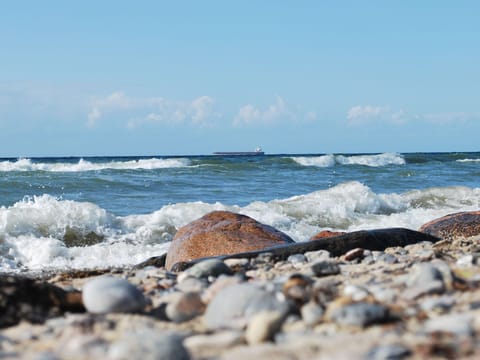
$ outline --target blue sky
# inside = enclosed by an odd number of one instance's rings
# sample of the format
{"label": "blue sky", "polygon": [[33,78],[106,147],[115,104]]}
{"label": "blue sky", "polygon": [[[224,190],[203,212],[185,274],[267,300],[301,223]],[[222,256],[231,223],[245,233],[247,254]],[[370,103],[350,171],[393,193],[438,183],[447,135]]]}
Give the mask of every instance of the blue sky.
{"label": "blue sky", "polygon": [[269,153],[407,152],[416,151],[479,151],[480,117],[480,5],[477,1],[301,1],[77,1],[19,1],[2,3],[0,21],[0,156],[176,155],[185,154],[208,154],[214,151],[251,150],[260,145]]}

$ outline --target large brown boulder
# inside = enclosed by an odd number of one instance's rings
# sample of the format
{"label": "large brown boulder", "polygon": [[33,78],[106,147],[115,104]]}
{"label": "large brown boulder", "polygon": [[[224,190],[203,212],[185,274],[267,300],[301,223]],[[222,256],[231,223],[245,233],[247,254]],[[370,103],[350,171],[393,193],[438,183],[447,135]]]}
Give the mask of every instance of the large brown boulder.
{"label": "large brown boulder", "polygon": [[444,239],[453,239],[459,237],[470,237],[480,235],[480,211],[473,211],[471,212],[462,212],[451,214],[445,216],[431,221],[421,226],[419,231]]}
{"label": "large brown boulder", "polygon": [[165,267],[170,270],[174,264],[178,262],[184,262],[199,258],[238,253],[264,249],[265,248],[294,242],[289,236],[268,225],[262,224],[255,220],[247,216],[225,211],[213,211],[179,229],[173,239],[167,254]]}
{"label": "large brown boulder", "polygon": [[337,231],[323,230],[313,236],[308,240],[313,241],[330,237],[338,236],[346,234],[346,232]]}

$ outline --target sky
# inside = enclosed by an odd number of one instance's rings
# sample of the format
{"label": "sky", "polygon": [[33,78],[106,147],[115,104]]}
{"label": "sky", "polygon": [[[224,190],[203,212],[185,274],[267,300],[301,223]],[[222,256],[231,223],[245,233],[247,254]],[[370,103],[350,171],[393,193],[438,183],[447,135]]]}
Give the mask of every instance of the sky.
{"label": "sky", "polygon": [[438,151],[480,151],[480,1],[415,0],[377,1],[236,0],[224,1],[108,1],[36,1],[16,0],[2,3],[0,14],[0,157],[170,155],[209,154],[215,151],[250,151],[260,145],[266,153],[360,153]]}

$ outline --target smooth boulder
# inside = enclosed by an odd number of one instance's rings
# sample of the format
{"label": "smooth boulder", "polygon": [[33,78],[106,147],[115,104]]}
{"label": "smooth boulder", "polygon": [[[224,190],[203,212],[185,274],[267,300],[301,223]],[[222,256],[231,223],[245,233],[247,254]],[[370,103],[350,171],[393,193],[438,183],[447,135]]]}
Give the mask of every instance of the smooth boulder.
{"label": "smooth boulder", "polygon": [[470,237],[480,235],[480,211],[474,211],[470,212],[462,212],[450,214],[440,218],[431,221],[421,226],[419,231],[424,233],[444,239],[452,239],[458,237]]}
{"label": "smooth boulder", "polygon": [[175,263],[186,262],[200,258],[254,251],[278,245],[288,244],[295,242],[289,236],[284,233],[279,231],[272,227],[261,223],[245,215],[224,211],[213,211],[179,229],[173,239],[167,254],[165,266],[170,270]]}

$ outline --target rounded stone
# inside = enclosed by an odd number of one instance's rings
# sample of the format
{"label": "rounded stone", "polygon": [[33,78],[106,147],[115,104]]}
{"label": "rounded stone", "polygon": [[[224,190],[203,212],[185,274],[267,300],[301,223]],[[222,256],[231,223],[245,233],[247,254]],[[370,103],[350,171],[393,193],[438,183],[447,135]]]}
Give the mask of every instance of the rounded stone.
{"label": "rounded stone", "polygon": [[473,211],[469,212],[462,212],[451,214],[445,216],[431,221],[421,226],[419,230],[421,232],[444,239],[452,239],[456,237],[470,237],[480,235],[480,211]]}
{"label": "rounded stone", "polygon": [[287,314],[289,310],[289,305],[285,299],[278,296],[274,292],[269,291],[258,285],[249,283],[241,283],[222,288],[208,305],[204,317],[205,324],[207,328],[212,329],[228,328],[233,329],[240,329],[245,327],[253,316],[263,311],[275,311],[283,314]]}
{"label": "rounded stone", "polygon": [[117,312],[137,312],[143,310],[147,302],[142,292],[126,280],[107,276],[102,276],[89,281],[83,286],[82,299],[84,305],[88,312],[99,314]]}
{"label": "rounded stone", "polygon": [[364,327],[376,323],[382,323],[389,319],[389,309],[380,304],[374,304],[363,302],[359,302],[357,303],[352,303],[334,308],[333,310],[329,311],[329,318],[338,324],[342,325]]}
{"label": "rounded stone", "polygon": [[201,299],[200,294],[195,292],[189,292],[185,293],[177,293],[166,306],[166,314],[169,319],[174,322],[179,323],[183,322],[188,321],[199,315],[203,313],[205,309],[205,306]]}
{"label": "rounded stone", "polygon": [[238,253],[264,249],[269,247],[295,242],[289,236],[284,233],[279,231],[272,227],[261,223],[247,216],[225,211],[214,211],[186,225],[178,230],[173,239],[167,254],[165,266],[170,270],[175,263],[190,261],[199,258]]}

